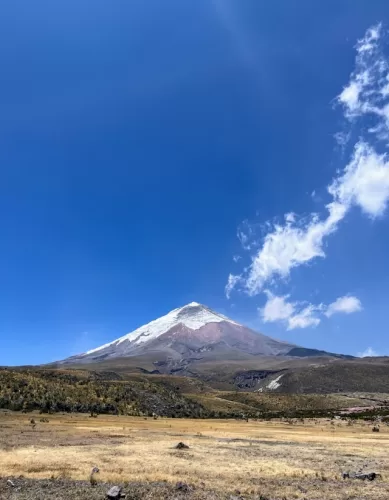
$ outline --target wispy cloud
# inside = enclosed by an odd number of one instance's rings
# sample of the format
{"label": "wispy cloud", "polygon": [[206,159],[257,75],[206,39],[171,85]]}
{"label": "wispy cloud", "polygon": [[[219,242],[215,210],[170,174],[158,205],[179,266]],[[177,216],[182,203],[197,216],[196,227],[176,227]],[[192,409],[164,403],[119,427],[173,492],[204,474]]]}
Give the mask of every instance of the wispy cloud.
{"label": "wispy cloud", "polygon": [[245,288],[248,294],[252,296],[262,291],[265,284],[272,281],[276,277],[287,278],[292,269],[319,257],[326,257],[323,247],[324,239],[336,230],[345,213],[345,208],[340,203],[331,203],[327,206],[328,216],[321,220],[317,214],[312,214],[308,217],[290,220],[286,220],[284,224],[275,224],[272,231],[265,236],[263,245],[254,257],[248,272],[244,277]]}
{"label": "wispy cloud", "polygon": [[363,38],[359,40],[356,46],[356,51],[355,68],[350,76],[350,80],[339,95],[338,100],[344,107],[346,117],[351,120],[367,114],[376,115],[380,121],[383,117],[387,117],[387,103],[386,98],[388,94],[388,62],[382,50],[382,46],[381,42],[383,35],[383,29],[381,23],[368,29]]}
{"label": "wispy cloud", "polygon": [[361,302],[357,297],[353,296],[345,296],[339,298],[335,301],[329,305],[325,313],[327,317],[331,317],[333,315],[337,313],[342,313],[349,314],[360,311],[362,310],[362,306]]}
{"label": "wispy cloud", "polygon": [[277,279],[287,279],[294,268],[307,264],[317,259],[326,257],[324,246],[328,238],[338,230],[342,221],[353,207],[359,207],[363,213],[372,218],[384,215],[389,199],[389,160],[386,154],[379,153],[376,148],[376,141],[389,139],[389,65],[381,50],[383,31],[380,24],[369,29],[356,46],[356,54],[355,68],[348,83],[339,95],[337,101],[343,108],[345,117],[348,121],[355,122],[366,115],[370,116],[368,129],[362,122],[359,137],[348,162],[326,188],[331,201],[325,206],[326,212],[322,217],[316,213],[298,217],[293,211],[286,214],[282,223],[267,222],[261,225],[261,229],[265,229],[260,245],[251,245],[250,241],[258,235],[254,227],[245,222],[245,231],[240,231],[239,236],[243,249],[253,252],[251,265],[243,270],[241,275],[229,278],[226,290],[228,297],[237,285],[251,297],[263,291],[265,286],[272,283]]}
{"label": "wispy cloud", "polygon": [[313,304],[305,302],[289,301],[290,295],[280,296],[275,295],[266,289],[267,300],[263,308],[258,309],[263,322],[280,322],[286,325],[287,329],[291,330],[299,328],[315,327],[319,325],[324,315],[330,317],[336,313],[343,313],[350,314],[362,310],[362,306],[360,300],[356,297],[347,295],[339,298],[328,306],[321,304]]}
{"label": "wispy cloud", "polygon": [[240,278],[241,277],[230,274],[228,278],[227,285],[226,283],[225,289],[225,293],[227,298],[230,298],[231,291],[234,289],[240,280]]}
{"label": "wispy cloud", "polygon": [[311,304],[303,309],[298,313],[291,317],[288,321],[288,329],[290,330],[300,328],[315,327],[320,324],[321,320],[316,314],[320,309],[315,306]]}
{"label": "wispy cloud", "polygon": [[335,179],[329,188],[330,194],[347,210],[353,205],[359,206],[363,212],[373,218],[383,215],[387,207],[389,196],[389,163],[386,154],[377,154],[373,147],[363,141],[359,141],[356,145],[354,151],[351,161],[346,167],[342,176]]}
{"label": "wispy cloud", "polygon": [[372,348],[373,347],[368,347],[365,351],[358,353],[358,357],[364,358],[365,357],[373,357],[381,355]]}

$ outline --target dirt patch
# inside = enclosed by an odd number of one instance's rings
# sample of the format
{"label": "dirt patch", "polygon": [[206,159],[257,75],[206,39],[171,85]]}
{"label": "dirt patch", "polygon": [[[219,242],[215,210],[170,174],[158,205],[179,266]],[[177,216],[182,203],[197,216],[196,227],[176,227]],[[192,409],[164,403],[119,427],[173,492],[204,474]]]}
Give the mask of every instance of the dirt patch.
{"label": "dirt patch", "polygon": [[[321,500],[325,499],[338,500],[348,500],[352,498],[360,500],[387,499],[388,495],[387,485],[383,483],[374,485],[361,483],[357,489],[352,489],[345,484],[349,481],[342,481],[346,487],[342,492],[339,487],[339,481],[329,480],[325,476],[314,479],[306,480],[287,480],[275,479],[265,484],[261,479],[247,478],[248,483],[260,489],[255,493],[241,495],[239,491],[221,492],[190,485],[186,488],[178,488],[179,483],[173,484],[165,482],[131,482],[117,483],[128,500],[229,500],[236,498],[247,500],[257,500],[263,498],[267,500],[292,500],[300,499]],[[64,479],[35,480],[21,477],[17,478],[0,478],[0,500],[44,500],[48,499],[63,500],[75,499],[80,500],[105,500],[107,492],[114,484],[101,482],[92,487],[89,482]],[[9,485],[11,479],[13,486]]]}
{"label": "dirt patch", "polygon": [[[86,500],[103,500],[107,492],[113,485],[108,483],[99,483],[92,487],[89,482],[83,481],[76,481],[63,479],[51,480],[35,480],[23,478],[2,478],[0,481],[0,500],[40,500],[44,499],[67,500],[71,499]],[[214,499],[215,500],[225,500],[230,497],[227,495],[221,495],[215,492],[199,489],[191,489],[180,492],[175,485],[168,484],[163,482],[157,482],[155,483],[126,483],[120,484],[127,500],[147,500],[151,499],[168,500],[178,500],[182,498],[194,500]],[[11,486],[6,482],[10,479],[15,486]]]}

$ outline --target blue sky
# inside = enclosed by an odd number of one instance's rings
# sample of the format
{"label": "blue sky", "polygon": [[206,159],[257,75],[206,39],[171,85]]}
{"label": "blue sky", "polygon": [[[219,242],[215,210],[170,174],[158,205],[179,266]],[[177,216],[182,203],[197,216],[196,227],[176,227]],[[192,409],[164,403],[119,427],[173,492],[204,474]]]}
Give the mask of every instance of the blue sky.
{"label": "blue sky", "polygon": [[228,0],[102,1],[70,0],[63,2],[14,0],[3,7],[0,22],[0,238],[0,365],[48,362],[90,349],[124,334],[180,305],[193,301],[201,302],[267,334],[312,347],[355,354],[371,349],[380,354],[389,354],[388,318],[389,278],[389,167],[384,156],[389,136],[386,86],[389,6],[386,1],[276,1],[268,2]]}

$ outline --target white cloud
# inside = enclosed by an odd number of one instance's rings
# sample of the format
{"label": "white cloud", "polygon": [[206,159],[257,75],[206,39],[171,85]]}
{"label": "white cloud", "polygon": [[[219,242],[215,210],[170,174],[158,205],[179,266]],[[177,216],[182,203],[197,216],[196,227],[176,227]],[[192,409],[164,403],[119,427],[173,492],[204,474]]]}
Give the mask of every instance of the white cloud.
{"label": "white cloud", "polygon": [[296,218],[296,214],[294,212],[290,212],[286,214],[285,215],[285,220],[287,223],[291,223],[295,222]]}
{"label": "white cloud", "polygon": [[225,287],[225,293],[227,298],[229,299],[230,297],[231,291],[233,290],[240,280],[241,279],[240,276],[238,276],[230,274],[228,278],[228,281],[226,286]]}
{"label": "white cloud", "polygon": [[351,136],[350,132],[338,132],[334,134],[334,138],[339,146],[344,150],[345,147],[349,141]]}
{"label": "white cloud", "polygon": [[385,154],[378,154],[375,148],[371,143],[371,139],[380,140],[389,140],[389,105],[388,101],[389,91],[389,65],[381,49],[382,26],[379,24],[367,30],[366,35],[356,44],[357,54],[354,72],[351,75],[349,83],[338,97],[338,101],[343,105],[346,117],[354,123],[358,118],[369,117],[369,125],[367,133],[361,128],[361,137],[356,144],[350,161],[339,178],[335,179],[329,190],[334,197],[346,206],[357,205],[369,216],[374,217],[382,215],[387,207],[389,196],[389,162]]}
{"label": "white cloud", "polygon": [[317,257],[326,257],[323,247],[324,239],[336,230],[339,222],[343,219],[346,209],[342,204],[334,202],[327,206],[329,216],[321,221],[317,215],[313,214],[307,219],[288,221],[283,225],[275,224],[272,232],[265,235],[263,246],[254,257],[245,281],[246,292],[251,296],[258,294],[266,283],[276,277],[287,278],[292,268],[296,267],[308,262]]}
{"label": "white cloud", "polygon": [[358,357],[364,358],[365,357],[372,357],[379,356],[379,353],[375,351],[372,347],[368,347],[365,351],[358,353]]}
{"label": "white cloud", "polygon": [[316,315],[317,310],[318,312],[318,307],[314,306],[315,305],[310,304],[299,312],[299,313],[289,318],[288,323],[288,330],[299,328],[315,327],[319,325],[321,321]]}
{"label": "white cloud", "polygon": [[267,300],[263,308],[259,308],[259,312],[264,322],[280,322],[285,324],[288,330],[299,328],[315,327],[319,325],[323,316],[331,317],[334,313],[343,313],[350,314],[362,310],[362,306],[360,300],[353,296],[347,295],[339,298],[328,306],[321,304],[316,305],[304,302],[293,302],[289,301],[289,295],[281,296],[274,295],[270,291],[266,290]]}
{"label": "white cloud", "polygon": [[250,248],[249,244],[248,246],[249,237],[242,231],[238,231],[237,236],[240,241],[243,248],[249,250]]}
{"label": "white cloud", "polygon": [[265,322],[272,322],[284,320],[288,320],[295,312],[295,305],[287,301],[288,296],[275,296],[268,292],[267,291],[268,299],[264,307],[260,311],[262,317]]}
{"label": "white cloud", "polygon": [[253,246],[254,242],[255,234],[255,227],[254,227],[249,223],[250,222],[246,220],[242,222],[238,228],[237,232],[237,236],[240,242],[243,249],[246,250],[251,250]]}
{"label": "white cloud", "polygon": [[389,67],[387,59],[382,51],[382,27],[380,24],[367,30],[365,35],[356,45],[357,54],[355,62],[355,68],[353,72],[350,76],[350,80],[338,97],[338,102],[343,105],[345,112],[345,116],[350,120],[354,121],[358,118],[367,115],[377,120],[378,128],[377,125],[369,128],[370,132],[377,133],[379,130],[385,133],[382,135],[388,137],[389,113],[387,100],[389,88],[388,85],[388,75]]}
{"label": "white cloud", "polygon": [[381,24],[369,29],[356,46],[357,52],[355,70],[351,75],[349,82],[338,97],[338,102],[342,105],[347,119],[353,121],[366,115],[370,117],[368,130],[364,129],[365,122],[361,125],[360,136],[349,161],[343,170],[339,172],[327,188],[331,201],[326,205],[327,215],[322,217],[315,213],[299,218],[293,211],[285,214],[283,223],[273,223],[268,221],[261,225],[262,231],[261,245],[258,244],[256,226],[245,222],[244,231],[240,231],[238,235],[244,249],[253,252],[251,265],[245,270],[237,281],[229,279],[226,289],[229,295],[238,282],[248,295],[253,296],[261,292],[267,284],[279,279],[287,279],[294,268],[305,265],[318,258],[326,258],[325,244],[328,237],[338,230],[341,222],[353,207],[359,207],[363,213],[373,218],[383,215],[389,202],[389,160],[385,154],[379,154],[370,140],[389,139],[389,103],[385,99],[389,99],[389,66],[380,49],[380,40],[382,36]]}
{"label": "white cloud", "polygon": [[354,204],[360,207],[364,213],[372,217],[380,216],[385,212],[389,199],[389,162],[386,155],[378,155],[374,149],[364,142],[360,141],[355,147],[354,153],[350,163],[345,168],[343,175],[334,180],[332,184],[329,188],[329,192],[345,207],[349,207]]}
{"label": "white cloud", "polygon": [[342,92],[339,96],[339,101],[347,107],[349,113],[354,114],[360,107],[359,95],[360,95],[362,88],[361,83],[356,81],[351,81],[348,86],[344,88]]}
{"label": "white cloud", "polygon": [[238,262],[241,258],[241,256],[239,255],[234,255],[233,257],[233,261],[236,262]]}
{"label": "white cloud", "polygon": [[282,322],[286,324],[288,330],[299,328],[316,327],[321,321],[317,314],[317,312],[321,310],[323,306],[316,306],[312,304],[305,305],[304,303],[294,302],[290,302],[287,300],[290,296],[277,296],[266,290],[266,292],[268,299],[264,307],[258,310],[264,322]]}
{"label": "white cloud", "polygon": [[350,314],[355,312],[362,311],[362,306],[361,302],[357,297],[353,296],[344,296],[339,298],[329,305],[325,313],[327,317],[331,317],[333,314],[340,313]]}
{"label": "white cloud", "polygon": [[358,42],[356,47],[359,54],[372,52],[376,48],[376,44],[379,39],[381,35],[382,27],[381,23],[380,23],[372,27],[367,30],[364,37],[360,40]]}

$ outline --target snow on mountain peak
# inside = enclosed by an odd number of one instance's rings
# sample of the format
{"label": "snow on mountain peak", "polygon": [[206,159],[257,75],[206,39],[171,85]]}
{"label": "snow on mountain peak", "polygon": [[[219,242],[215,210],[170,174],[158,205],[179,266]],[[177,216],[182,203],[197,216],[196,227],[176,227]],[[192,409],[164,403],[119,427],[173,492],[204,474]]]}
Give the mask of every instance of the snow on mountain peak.
{"label": "snow on mountain peak", "polygon": [[88,355],[100,351],[112,345],[118,345],[127,340],[136,346],[157,338],[178,324],[182,324],[193,330],[197,330],[209,323],[228,322],[237,325],[239,324],[220,314],[215,312],[207,307],[196,302],[192,302],[182,307],[172,310],[167,314],[141,327],[114,341],[89,351],[84,354]]}

